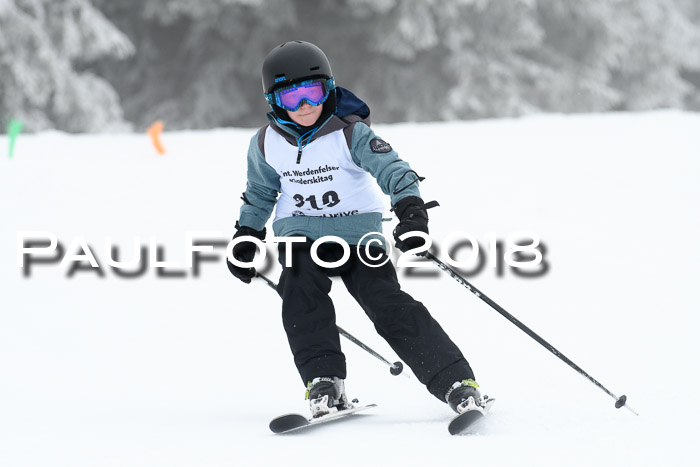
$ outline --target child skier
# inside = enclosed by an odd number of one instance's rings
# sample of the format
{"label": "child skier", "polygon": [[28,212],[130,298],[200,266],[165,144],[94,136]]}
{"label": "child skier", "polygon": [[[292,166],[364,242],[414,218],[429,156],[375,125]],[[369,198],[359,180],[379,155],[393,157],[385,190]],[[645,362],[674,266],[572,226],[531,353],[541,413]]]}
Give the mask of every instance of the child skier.
{"label": "child skier", "polygon": [[[309,42],[291,41],[274,48],[265,58],[262,69],[263,91],[271,110],[267,115],[269,122],[251,139],[247,159],[247,185],[234,238],[249,235],[264,241],[266,233],[265,225],[276,204],[276,212],[273,228],[276,237],[303,236],[307,242],[279,246],[279,260],[283,268],[278,288],[282,300],[282,319],[296,366],[305,385],[313,417],[350,407],[345,393],[346,361],[341,349],[333,304],[329,296],[331,285],[330,275],[339,275],[350,293],[373,322],[377,331],[434,396],[459,413],[470,395],[477,403],[480,397],[471,367],[460,351],[422,304],[401,290],[394,267],[387,259],[385,251],[374,245],[367,246],[368,234],[382,231],[383,202],[373,185],[375,181],[389,198],[400,223],[393,232],[397,248],[404,251],[423,245],[423,240],[417,236],[400,241],[399,236],[411,231],[429,232],[427,209],[438,203],[424,203],[420,196],[417,176],[392,148],[370,130],[369,106],[347,90],[336,86],[328,59],[321,49]],[[319,266],[311,257],[311,243],[326,235],[339,236],[351,246],[349,259],[333,270]],[[339,261],[344,253],[339,243],[322,243],[318,249],[318,257],[325,262]],[[231,252],[238,261],[251,262],[257,250],[253,242],[241,242]],[[256,275],[255,268],[240,268],[227,261],[230,272],[246,284]],[[292,258],[292,267],[285,266],[288,253]]]}

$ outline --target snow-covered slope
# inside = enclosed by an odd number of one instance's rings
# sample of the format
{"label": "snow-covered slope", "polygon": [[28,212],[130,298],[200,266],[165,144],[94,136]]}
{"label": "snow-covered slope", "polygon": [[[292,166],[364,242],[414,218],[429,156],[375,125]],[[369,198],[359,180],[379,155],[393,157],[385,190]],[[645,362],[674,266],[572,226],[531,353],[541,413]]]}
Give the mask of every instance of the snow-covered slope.
{"label": "snow-covered slope", "polygon": [[[0,161],[0,466],[175,466],[442,465],[597,465],[693,465],[700,404],[697,399],[700,319],[697,288],[700,259],[700,115],[676,112],[635,114],[532,117],[518,120],[379,126],[375,130],[426,178],[421,191],[426,200],[438,199],[442,207],[431,211],[431,231],[438,244],[452,232],[469,231],[486,249],[490,235],[501,240],[522,229],[537,233],[546,246],[547,274],[531,279],[487,267],[468,279],[618,395],[625,393],[640,416],[612,408],[614,401],[441,272],[426,278],[400,275],[404,289],[423,302],[465,352],[484,390],[498,401],[476,436],[451,438],[446,430],[450,409],[430,396],[415,378],[393,377],[378,361],[346,341],[349,396],[380,404],[372,413],[304,435],[275,437],[266,426],[279,413],[305,410],[304,389],[294,368],[280,321],[280,299],[262,282],[243,285],[229,275],[222,260],[204,263],[198,278],[184,266],[186,231],[211,231],[223,242],[231,236],[245,182],[245,152],[253,130],[165,133],[166,156],[157,156],[145,135],[20,135],[13,158]],[[66,248],[77,237],[84,237],[105,275],[81,269],[68,279],[66,264],[36,264],[25,278],[17,262],[17,231],[51,231]],[[119,247],[122,259],[133,257],[135,236],[145,244],[151,236],[165,249],[165,260],[179,263],[185,278],[161,278],[151,266],[139,279],[121,279],[107,266],[106,237]],[[391,360],[397,359],[338,281],[333,290],[339,324]],[[278,267],[268,272],[276,280]]]}

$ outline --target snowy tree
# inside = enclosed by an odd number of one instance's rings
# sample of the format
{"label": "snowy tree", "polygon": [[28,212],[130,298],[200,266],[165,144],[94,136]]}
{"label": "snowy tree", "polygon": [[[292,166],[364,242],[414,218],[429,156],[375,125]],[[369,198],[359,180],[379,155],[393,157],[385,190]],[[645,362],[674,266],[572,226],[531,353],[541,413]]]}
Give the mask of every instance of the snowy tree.
{"label": "snowy tree", "polygon": [[383,117],[393,121],[404,119],[421,121],[426,120],[516,115],[535,110],[522,86],[523,76],[534,73],[539,65],[521,53],[538,47],[542,38],[542,32],[538,24],[532,2],[521,0],[463,0],[458,2],[446,0],[410,1],[386,0],[379,2],[367,0],[349,0],[348,4],[358,20],[370,20],[367,49],[372,70],[381,69],[381,73],[372,73],[367,78],[369,95],[379,99]]}
{"label": "snowy tree", "polygon": [[108,82],[89,71],[89,65],[97,59],[106,56],[124,57],[134,51],[131,42],[108,21],[100,11],[94,8],[88,0],[0,0],[0,115],[6,120],[14,118],[22,120],[29,131],[55,128],[67,131],[97,131],[124,126],[118,95]]}
{"label": "snowy tree", "polygon": [[684,16],[672,0],[652,0],[641,2],[630,0],[548,0],[524,1],[481,0],[462,3],[464,8],[473,10],[467,13],[449,12],[448,18],[470,26],[462,29],[449,23],[440,28],[459,40],[447,63],[463,77],[452,90],[450,104],[460,104],[454,115],[463,117],[478,116],[515,115],[530,111],[578,112],[617,109],[647,109],[661,107],[681,107],[690,87],[681,77],[682,68],[696,66],[699,46],[698,25]]}
{"label": "snowy tree", "polygon": [[296,13],[293,2],[278,0],[253,1],[249,0],[213,0],[205,2],[193,2],[186,0],[126,0],[118,2],[100,0],[96,2],[108,16],[138,44],[138,53],[128,61],[103,63],[100,71],[113,82],[124,99],[124,110],[128,118],[142,128],[159,119],[165,120],[169,128],[209,128],[219,126],[239,126],[259,124],[264,121],[265,106],[260,85],[260,66],[265,55],[272,47],[289,37],[288,25],[296,23]]}
{"label": "snowy tree", "polygon": [[320,45],[330,58],[338,84],[354,90],[370,103],[375,121],[392,122],[512,116],[536,112],[584,112],[681,106],[693,101],[693,78],[700,84],[698,30],[700,14],[696,0],[504,0],[340,0],[332,2],[309,0],[216,0],[193,2],[186,0],[92,0],[137,46],[137,53],[127,61],[101,60],[97,70],[113,84],[121,97],[127,118],[143,129],[157,119],[167,120],[168,128],[205,128],[217,126],[254,126],[264,122],[265,105],[260,90],[260,66],[267,51],[286,40],[303,39]]}
{"label": "snowy tree", "polygon": [[681,77],[682,68],[700,70],[700,24],[692,22],[692,18],[688,18],[675,0],[647,0],[643,3],[632,0],[619,0],[624,6],[624,15],[620,15],[616,18],[619,30],[617,37],[619,61],[612,68],[611,82],[624,96],[624,102],[620,107],[627,110],[637,110],[664,107],[683,107],[686,98],[692,90],[692,85]]}
{"label": "snowy tree", "polygon": [[700,3],[695,0],[676,0],[676,3],[683,15],[694,28],[697,39],[690,44],[686,54],[682,71],[682,77],[690,83],[693,87],[688,95],[686,102],[688,108],[700,111],[700,38],[696,28],[700,28]]}
{"label": "snowy tree", "polygon": [[527,55],[541,65],[531,78],[531,89],[533,102],[540,110],[561,112],[602,111],[609,110],[621,102],[622,96],[610,83],[610,68],[620,58],[615,43],[615,35],[609,26],[616,21],[616,10],[613,3],[608,0],[590,0],[584,3],[573,0],[537,0],[537,20],[545,34],[540,48],[529,51]]}
{"label": "snowy tree", "polygon": [[523,91],[523,83],[534,75],[539,67],[537,63],[528,58],[524,53],[538,47],[542,41],[543,33],[536,20],[532,2],[525,0],[476,0],[456,3],[446,2],[441,11],[441,29],[444,33],[443,45],[450,51],[445,64],[452,79],[446,109],[442,118],[467,118],[519,115],[538,109],[528,99],[527,93]]}
{"label": "snowy tree", "polygon": [[[682,66],[697,66],[697,53],[700,28],[685,16],[674,0],[591,0],[584,2],[573,0],[537,0],[540,22],[547,33],[544,47],[536,53],[539,57],[553,64],[558,64],[562,74],[574,87],[564,86],[555,81],[549,84],[542,95],[553,99],[552,104],[541,106],[545,110],[559,110],[574,111],[620,109],[638,110],[662,107],[681,107],[691,87],[681,76]],[[570,90],[569,96],[579,96],[576,100],[568,99],[560,92]]]}

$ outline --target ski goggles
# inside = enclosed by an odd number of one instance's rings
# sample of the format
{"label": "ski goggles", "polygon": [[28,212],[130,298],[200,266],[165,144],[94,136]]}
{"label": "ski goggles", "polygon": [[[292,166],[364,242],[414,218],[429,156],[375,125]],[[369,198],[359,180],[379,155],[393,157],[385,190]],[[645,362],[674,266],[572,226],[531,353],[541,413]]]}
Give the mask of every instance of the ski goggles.
{"label": "ski goggles", "polygon": [[266,99],[270,105],[274,104],[288,111],[297,111],[305,101],[314,106],[322,104],[327,98],[331,90],[335,88],[333,77],[329,79],[318,79],[308,80],[274,90],[272,93],[265,94]]}

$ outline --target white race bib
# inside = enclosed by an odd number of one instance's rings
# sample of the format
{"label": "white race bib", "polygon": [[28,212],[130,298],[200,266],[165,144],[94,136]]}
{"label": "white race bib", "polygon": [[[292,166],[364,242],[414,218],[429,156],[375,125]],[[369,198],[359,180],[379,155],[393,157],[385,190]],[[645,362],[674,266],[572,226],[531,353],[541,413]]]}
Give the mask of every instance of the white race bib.
{"label": "white race bib", "polygon": [[375,181],[371,175],[356,165],[352,159],[343,131],[339,130],[314,140],[303,149],[300,163],[297,165],[298,148],[290,143],[272,129],[267,128],[264,141],[264,152],[267,163],[280,174],[281,194],[276,206],[275,220],[295,216],[340,217],[373,212],[383,213],[384,205]]}

